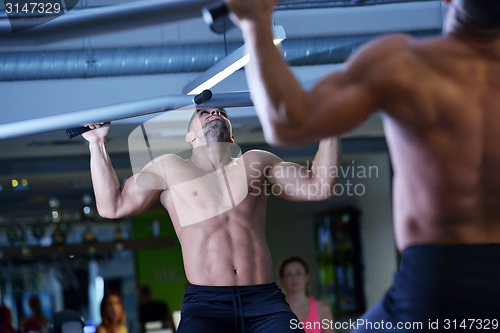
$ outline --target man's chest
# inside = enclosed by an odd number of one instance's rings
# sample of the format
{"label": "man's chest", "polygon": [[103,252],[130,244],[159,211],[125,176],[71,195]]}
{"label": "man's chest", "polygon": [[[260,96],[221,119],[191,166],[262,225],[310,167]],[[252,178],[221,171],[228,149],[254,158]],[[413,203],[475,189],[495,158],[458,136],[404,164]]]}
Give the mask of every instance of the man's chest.
{"label": "man's chest", "polygon": [[253,202],[259,199],[260,191],[255,190],[260,184],[263,176],[247,168],[244,163],[233,163],[209,172],[195,168],[188,167],[180,172],[172,173],[167,176],[169,183],[168,189],[169,204],[174,207],[180,224],[184,226],[204,221],[240,208],[245,205],[254,206]]}

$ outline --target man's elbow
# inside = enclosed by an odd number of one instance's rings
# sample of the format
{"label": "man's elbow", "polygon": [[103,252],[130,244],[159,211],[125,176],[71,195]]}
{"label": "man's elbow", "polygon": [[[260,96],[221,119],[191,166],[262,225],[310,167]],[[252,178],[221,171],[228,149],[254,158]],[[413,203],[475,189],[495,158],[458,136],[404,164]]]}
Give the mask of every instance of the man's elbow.
{"label": "man's elbow", "polygon": [[321,194],[315,195],[317,196],[312,196],[310,201],[323,201],[334,198],[336,195],[333,191],[332,192]]}
{"label": "man's elbow", "polygon": [[316,192],[314,196],[313,195],[311,201],[322,201],[327,200],[333,198],[337,196],[336,189],[337,180],[336,179],[331,183],[322,183],[319,185],[315,184],[320,187],[320,190]]}
{"label": "man's elbow", "polygon": [[107,206],[97,205],[97,211],[100,217],[107,219],[118,219],[124,217],[121,213],[120,215],[119,212],[111,207]]}
{"label": "man's elbow", "polygon": [[266,141],[270,146],[287,147],[295,146],[304,144],[308,142],[305,137],[301,136],[299,131],[292,128],[277,126],[273,126],[264,131],[264,136]]}
{"label": "man's elbow", "polygon": [[280,136],[278,136],[274,130],[270,130],[272,131],[265,131],[264,133],[265,141],[271,146],[285,146],[286,144],[286,140],[282,140],[284,139]]}

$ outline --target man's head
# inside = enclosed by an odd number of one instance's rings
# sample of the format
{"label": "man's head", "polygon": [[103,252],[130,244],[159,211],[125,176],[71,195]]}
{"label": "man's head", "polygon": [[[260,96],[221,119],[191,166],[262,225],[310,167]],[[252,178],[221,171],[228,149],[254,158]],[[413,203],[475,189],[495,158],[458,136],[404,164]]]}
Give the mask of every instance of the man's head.
{"label": "man's head", "polygon": [[186,141],[192,145],[196,142],[202,142],[208,144],[212,142],[225,142],[234,143],[234,139],[230,122],[226,110],[222,108],[210,108],[208,109],[201,109],[194,112],[190,119],[188,126],[188,132],[186,136]]}
{"label": "man's head", "polygon": [[450,3],[451,5],[450,12],[447,21],[447,29],[453,28],[478,37],[491,38],[500,38],[500,0],[444,0],[445,3]]}
{"label": "man's head", "polygon": [[151,302],[151,291],[149,287],[147,286],[142,286],[139,290],[139,301],[141,304],[148,303],[150,300]]}

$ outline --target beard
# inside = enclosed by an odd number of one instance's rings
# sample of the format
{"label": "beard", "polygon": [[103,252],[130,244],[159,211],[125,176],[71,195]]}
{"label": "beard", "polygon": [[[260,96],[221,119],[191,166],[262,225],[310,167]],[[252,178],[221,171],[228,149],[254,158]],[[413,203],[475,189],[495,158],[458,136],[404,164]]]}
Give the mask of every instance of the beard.
{"label": "beard", "polygon": [[231,136],[230,130],[226,122],[219,119],[214,119],[203,126],[203,131],[207,144],[211,142],[230,142]]}

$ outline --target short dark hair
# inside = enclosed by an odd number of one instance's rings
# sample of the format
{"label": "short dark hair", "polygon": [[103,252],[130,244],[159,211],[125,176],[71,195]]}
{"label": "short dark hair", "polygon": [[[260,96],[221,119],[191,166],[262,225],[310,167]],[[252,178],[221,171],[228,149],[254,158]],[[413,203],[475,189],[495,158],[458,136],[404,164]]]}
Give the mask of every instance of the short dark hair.
{"label": "short dark hair", "polygon": [[479,32],[486,33],[495,30],[500,30],[500,0],[453,0],[456,8],[455,13],[456,19],[461,28],[467,31],[475,33]]}
{"label": "short dark hair", "polygon": [[0,323],[6,323],[4,322],[11,324],[12,322],[12,317],[10,309],[5,305],[6,304],[1,303],[0,308]]}
{"label": "short dark hair", "polygon": [[139,291],[142,296],[151,297],[151,291],[149,287],[147,286],[142,286]]}

